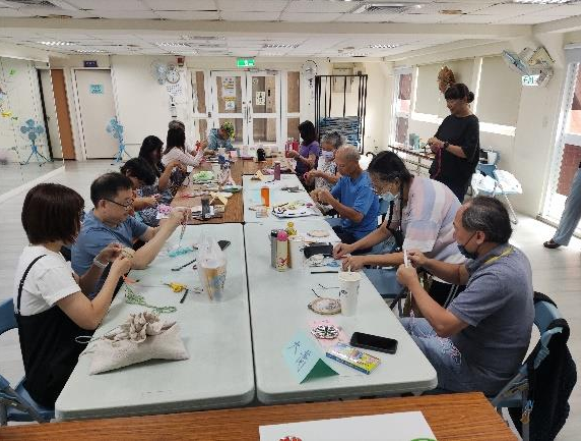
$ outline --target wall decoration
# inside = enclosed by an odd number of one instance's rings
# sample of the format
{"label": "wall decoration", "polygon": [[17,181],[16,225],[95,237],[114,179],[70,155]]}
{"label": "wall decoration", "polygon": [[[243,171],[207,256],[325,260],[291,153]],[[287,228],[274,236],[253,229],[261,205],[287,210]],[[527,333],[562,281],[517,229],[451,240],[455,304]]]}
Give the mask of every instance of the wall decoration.
{"label": "wall decoration", "polygon": [[256,92],[255,105],[260,106],[262,106],[266,105],[266,92],[262,91],[258,91]]}
{"label": "wall decoration", "polygon": [[104,93],[104,85],[102,84],[90,84],[90,93],[93,94],[103,95]]}
{"label": "wall decoration", "polygon": [[452,70],[446,66],[445,66],[439,71],[437,79],[439,89],[442,94],[452,85],[456,83],[456,79]]}

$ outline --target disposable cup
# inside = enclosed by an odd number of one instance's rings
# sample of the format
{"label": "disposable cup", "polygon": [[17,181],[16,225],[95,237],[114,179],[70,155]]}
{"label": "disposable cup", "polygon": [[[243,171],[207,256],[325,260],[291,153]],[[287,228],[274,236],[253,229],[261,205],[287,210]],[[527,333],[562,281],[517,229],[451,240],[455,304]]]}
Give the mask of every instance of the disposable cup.
{"label": "disposable cup", "polygon": [[340,289],[340,297],[342,314],[346,316],[353,316],[357,313],[357,308],[360,282],[362,277],[360,272],[339,272],[338,276]]}

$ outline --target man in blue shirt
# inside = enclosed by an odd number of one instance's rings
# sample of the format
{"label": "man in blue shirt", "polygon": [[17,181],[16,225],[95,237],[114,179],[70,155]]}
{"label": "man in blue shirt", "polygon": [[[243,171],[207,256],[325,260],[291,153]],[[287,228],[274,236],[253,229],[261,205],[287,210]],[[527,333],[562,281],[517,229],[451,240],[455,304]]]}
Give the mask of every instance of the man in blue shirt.
{"label": "man in blue shirt", "polygon": [[330,192],[326,189],[317,189],[312,192],[313,197],[318,203],[330,205],[340,216],[340,224],[332,227],[343,243],[351,244],[375,230],[378,225],[379,200],[373,189],[368,173],[359,166],[359,152],[354,146],[345,146],[338,150],[335,157],[335,162],[337,166],[337,170],[342,176],[339,181]]}
{"label": "man in blue shirt", "polygon": [[215,128],[210,130],[207,141],[202,142],[202,148],[205,148],[205,152],[210,154],[214,154],[220,148],[224,148],[229,152],[237,149],[232,145],[231,140],[234,135],[234,127],[230,122],[226,122],[221,125],[219,129]]}
{"label": "man in blue shirt", "polygon": [[[139,239],[147,243],[134,253],[132,268],[137,269],[144,269],[157,255],[166,241],[177,227],[185,220],[188,213],[186,209],[174,209],[169,218],[161,227],[151,228],[129,215],[133,207],[134,197],[131,180],[127,177],[119,173],[108,173],[94,180],[91,186],[91,199],[95,208],[86,215],[78,237],[72,248],[72,267],[76,274],[81,275],[85,274],[93,264],[104,269],[108,263],[98,261],[97,256],[102,249],[113,243],[118,243],[125,247],[132,248],[134,241]],[[93,298],[99,291],[107,274],[105,270],[89,297]]]}

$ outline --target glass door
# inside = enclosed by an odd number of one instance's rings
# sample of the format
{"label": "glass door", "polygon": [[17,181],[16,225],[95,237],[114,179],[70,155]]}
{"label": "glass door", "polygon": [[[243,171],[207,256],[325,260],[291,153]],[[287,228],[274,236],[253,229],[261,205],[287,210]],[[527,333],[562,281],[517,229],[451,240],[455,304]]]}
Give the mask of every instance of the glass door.
{"label": "glass door", "polygon": [[248,143],[249,132],[248,131],[248,114],[249,110],[248,106],[247,97],[246,72],[231,72],[211,71],[212,99],[212,114],[213,125],[216,129],[226,122],[231,122],[235,129],[234,139],[232,145],[239,147]]}
{"label": "glass door", "polygon": [[206,139],[211,121],[210,119],[211,115],[209,102],[209,74],[207,71],[199,70],[191,70],[190,73],[191,77],[193,114],[193,142],[202,141]]}
{"label": "glass door", "polygon": [[246,72],[247,90],[247,116],[248,132],[249,136],[248,141],[249,145],[279,146],[280,142],[280,89],[279,85],[280,81],[278,73],[262,73]]}
{"label": "glass door", "polygon": [[549,177],[549,184],[545,200],[542,217],[554,223],[560,221],[566,199],[570,192],[572,181],[581,161],[581,70],[576,62],[568,65],[568,74],[564,94],[560,122],[561,132],[555,150]]}

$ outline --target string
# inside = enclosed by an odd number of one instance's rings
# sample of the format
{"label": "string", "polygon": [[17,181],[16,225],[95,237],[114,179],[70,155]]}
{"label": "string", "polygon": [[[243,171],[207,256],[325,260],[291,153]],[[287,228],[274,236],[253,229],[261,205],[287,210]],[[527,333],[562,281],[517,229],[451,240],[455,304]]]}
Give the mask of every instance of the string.
{"label": "string", "polygon": [[177,311],[177,308],[173,306],[159,306],[161,307],[151,305],[146,302],[143,296],[136,293],[132,290],[129,286],[125,285],[125,300],[127,304],[132,304],[150,308],[155,312],[159,314],[166,313],[173,313]]}

